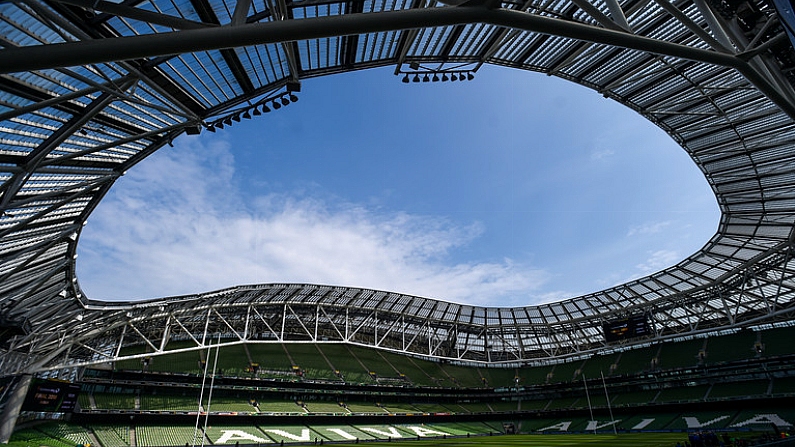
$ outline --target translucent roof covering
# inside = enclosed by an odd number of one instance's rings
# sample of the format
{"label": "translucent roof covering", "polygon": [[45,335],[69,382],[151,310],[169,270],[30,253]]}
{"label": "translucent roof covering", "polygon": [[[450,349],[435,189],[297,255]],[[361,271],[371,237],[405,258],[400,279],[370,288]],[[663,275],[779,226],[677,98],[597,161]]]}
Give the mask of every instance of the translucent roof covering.
{"label": "translucent roof covering", "polygon": [[[608,348],[601,329],[604,322],[639,315],[647,317],[653,337],[670,337],[704,330],[767,323],[791,318],[793,299],[792,227],[795,220],[795,53],[772,4],[764,0],[531,0],[526,2],[393,0],[382,1],[272,0],[22,0],[0,4],[0,241],[0,323],[13,336],[5,348],[4,369],[34,370],[105,361],[124,343],[143,343],[160,353],[174,333],[204,346],[207,330],[227,331],[239,340],[341,340],[431,356],[474,361],[536,361]],[[394,66],[397,77],[465,78],[486,63],[540,72],[582,84],[633,109],[667,132],[693,159],[713,189],[723,216],[717,233],[701,250],[668,269],[617,287],[551,304],[516,308],[483,308],[373,290],[290,284],[238,287],[218,292],[139,303],[105,303],[85,297],[75,276],[76,243],[86,218],[120,175],[181,134],[220,130],[247,115],[259,115],[275,99],[289,101],[302,79],[379,66]]]}

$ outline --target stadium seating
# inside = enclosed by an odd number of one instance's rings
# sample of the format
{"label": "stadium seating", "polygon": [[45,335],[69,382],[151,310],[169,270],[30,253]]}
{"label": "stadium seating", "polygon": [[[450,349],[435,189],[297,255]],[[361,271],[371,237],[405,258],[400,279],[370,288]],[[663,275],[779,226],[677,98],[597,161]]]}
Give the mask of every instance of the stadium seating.
{"label": "stadium seating", "polygon": [[667,429],[682,430],[706,428],[711,429],[720,429],[727,428],[734,419],[737,413],[732,411],[716,411],[712,412],[708,412],[688,413],[673,419],[665,428]]}
{"label": "stadium seating", "polygon": [[533,399],[529,400],[520,400],[518,410],[523,411],[540,411],[546,409],[550,401],[549,399]]}
{"label": "stadium seating", "polygon": [[603,355],[595,355],[587,360],[581,368],[581,375],[589,379],[593,379],[600,378],[603,374],[606,378],[611,375],[613,371],[613,367],[617,362],[621,354],[605,354]]}
{"label": "stadium seating", "polygon": [[54,447],[75,447],[78,443],[83,445],[84,441],[80,441],[53,436],[36,427],[37,428],[26,428],[17,430],[14,434],[13,441],[27,445],[45,446]]}
{"label": "stadium seating", "polygon": [[130,429],[129,425],[92,425],[92,431],[102,446],[103,447],[126,447],[131,445],[130,438]]}
{"label": "stadium seating", "polygon": [[248,345],[248,351],[251,356],[252,362],[258,365],[258,376],[264,378],[291,379],[298,379],[294,373],[292,368],[293,364],[287,355],[283,345],[275,343],[253,343]]}
{"label": "stadium seating", "polygon": [[94,393],[93,398],[96,404],[96,408],[101,409],[124,410],[129,410],[136,409],[136,403],[135,405],[136,397],[132,394],[126,394]]}
{"label": "stadium seating", "polygon": [[696,386],[687,386],[662,389],[655,401],[659,403],[663,402],[668,403],[683,402],[695,402],[704,400],[709,389],[709,385],[700,385]]}
{"label": "stadium seating", "polygon": [[335,372],[335,368],[329,362],[325,354],[314,344],[295,344],[286,346],[289,357],[292,361],[292,364],[299,367],[304,379],[313,380],[338,381],[341,380]]}
{"label": "stadium seating", "polygon": [[[268,442],[272,442],[266,433],[261,431],[255,426],[251,424],[247,424],[213,423],[208,425],[206,433],[207,439],[213,444],[222,439],[224,435],[235,439],[243,436],[242,443],[251,444],[254,439],[259,438]],[[247,435],[250,439],[244,439]]]}
{"label": "stadium seating", "polygon": [[616,418],[621,420],[617,423],[617,428],[624,430],[663,430],[676,419],[681,416],[677,413],[668,413],[664,412],[662,413],[644,414],[622,415]]}
{"label": "stadium seating", "polygon": [[215,371],[216,375],[229,376],[236,376],[241,377],[251,373],[250,366],[251,361],[246,345],[232,345],[226,347],[218,352],[216,357],[216,348],[212,348],[205,352],[199,351],[205,354],[204,359],[207,363],[208,367],[208,373]]}
{"label": "stadium seating", "polygon": [[465,412],[476,414],[483,414],[492,412],[491,407],[486,403],[459,403],[458,406]]}
{"label": "stadium seating", "polygon": [[278,400],[268,400],[258,399],[258,408],[261,413],[302,414],[306,412],[305,410],[294,401]]}
{"label": "stadium seating", "polygon": [[693,367],[698,365],[700,361],[699,355],[702,351],[706,342],[705,339],[698,338],[698,339],[676,342],[662,343],[658,356],[660,369],[684,368]]}
{"label": "stadium seating", "polygon": [[196,444],[200,443],[203,435],[200,427],[197,433],[194,426],[185,426],[152,424],[154,425],[139,425],[135,427],[135,437],[137,446],[142,447],[174,446],[191,445],[195,445],[194,439],[199,439]]}
{"label": "stadium seating", "polygon": [[705,360],[707,364],[723,363],[728,362],[754,358],[757,354],[755,347],[757,340],[758,333],[748,330],[743,330],[733,334],[714,337],[708,337],[705,352]]}
{"label": "stadium seating", "polygon": [[44,423],[46,424],[37,425],[35,429],[45,434],[51,439],[55,439],[60,440],[66,443],[71,443],[70,447],[74,447],[76,445],[87,445],[92,444],[92,440],[88,433],[84,428],[63,423]]}
{"label": "stadium seating", "polygon": [[524,367],[519,369],[517,373],[518,377],[520,377],[520,384],[526,386],[545,384],[554,366],[536,366],[534,367]]}
{"label": "stadium seating", "polygon": [[[454,409],[451,409],[451,406],[437,403],[412,403],[410,407],[414,409],[414,412],[425,413],[455,413]],[[394,408],[396,406],[389,405],[390,408]]]}
{"label": "stadium seating", "polygon": [[581,367],[585,364],[583,360],[572,361],[572,362],[556,364],[552,371],[552,378],[551,382],[568,382],[578,380],[580,380]]}
{"label": "stadium seating", "polygon": [[655,344],[650,346],[621,352],[618,361],[616,368],[612,373],[616,375],[623,375],[636,374],[651,370],[652,365],[660,350],[660,344]]}
{"label": "stadium seating", "polygon": [[191,396],[160,395],[142,394],[139,400],[141,410],[156,411],[197,411],[198,407],[198,391],[195,395]]}
{"label": "stadium seating", "polygon": [[795,326],[787,326],[789,327],[772,328],[761,332],[761,346],[763,350],[762,355],[765,357],[772,357],[795,354],[795,343],[791,343],[795,338]]}
{"label": "stadium seating", "polygon": [[553,399],[547,406],[547,410],[551,410],[568,409],[574,407],[581,398],[584,403],[586,398],[583,396],[582,398],[578,397],[570,397]]}
{"label": "stadium seating", "polygon": [[399,378],[399,373],[392,365],[385,361],[378,350],[356,347],[348,347],[349,352],[349,356],[352,356],[354,360],[358,362],[365,371],[372,376],[384,378]]}
{"label": "stadium seating", "polygon": [[320,401],[308,401],[304,403],[305,407],[308,413],[331,414],[348,414],[349,412],[345,407],[341,406],[338,402]]}
{"label": "stadium seating", "polygon": [[[387,413],[394,414],[410,414],[417,413],[417,408],[413,405],[406,403],[402,403],[395,402],[391,403],[380,403]],[[442,406],[438,405],[434,407],[441,409],[440,410],[444,412],[450,411]]]}
{"label": "stadium seating", "polygon": [[786,396],[795,395],[795,377],[783,377],[779,378],[774,378],[772,386],[772,394],[779,396]]}
{"label": "stadium seating", "polygon": [[490,406],[494,412],[514,412],[518,411],[519,407],[518,401],[500,401],[498,402],[494,402],[490,403]]}
{"label": "stadium seating", "polygon": [[203,373],[201,358],[203,353],[196,351],[176,353],[171,354],[167,357],[152,357],[147,360],[146,371],[166,372],[183,374],[185,373],[199,375]]}
{"label": "stadium seating", "polygon": [[481,368],[475,367],[469,367],[454,365],[446,363],[439,365],[444,374],[451,378],[451,382],[453,386],[465,388],[479,388],[488,386],[486,385],[481,374]]}
{"label": "stadium seating", "polygon": [[480,371],[486,379],[489,387],[497,388],[504,387],[511,387],[515,386],[515,379],[519,376],[517,371],[513,368],[493,368],[485,369],[485,368]]}
{"label": "stadium seating", "polygon": [[440,368],[438,363],[425,361],[407,356],[400,355],[389,352],[380,352],[381,361],[391,367],[394,371],[391,376],[385,375],[378,378],[381,380],[389,378],[396,380],[398,384],[403,383],[410,383],[418,386],[441,387],[439,386],[449,387],[453,386],[453,382],[449,380],[449,377]]}
{"label": "stadium seating", "polygon": [[770,386],[770,380],[757,380],[753,381],[748,381],[724,383],[715,383],[711,388],[708,395],[708,399],[722,399],[729,398],[752,397],[762,397],[766,395]]}
{"label": "stadium seating", "polygon": [[398,354],[390,353],[383,353],[384,357],[413,384],[436,387],[446,387],[451,388],[460,387],[461,385],[455,381],[451,377],[439,362],[434,362],[417,358],[407,357]]}
{"label": "stadium seating", "polygon": [[247,397],[217,396],[214,395],[210,401],[209,396],[204,396],[203,404],[205,411],[216,412],[228,412],[251,413],[256,413],[257,409],[252,405]]}
{"label": "stadium seating", "polygon": [[641,405],[645,405],[653,402],[659,391],[657,390],[651,390],[647,391],[618,393],[611,401],[611,405],[615,407]]}
{"label": "stadium seating", "polygon": [[[337,441],[384,439],[391,437],[416,438],[416,433],[402,424],[339,424],[265,425],[238,423],[236,417],[269,417],[273,415],[297,418],[331,417],[384,418],[395,421],[405,417],[484,417],[484,421],[447,423],[439,428],[450,435],[503,430],[501,417],[510,418],[524,433],[561,432],[623,430],[687,430],[703,426],[716,429],[768,429],[772,423],[795,423],[795,413],[774,406],[756,408],[761,399],[779,399],[795,395],[795,377],[791,376],[793,348],[779,338],[795,334],[793,327],[760,331],[742,331],[725,335],[648,345],[638,349],[594,355],[589,358],[538,366],[470,366],[441,362],[364,347],[334,343],[307,344],[256,343],[227,346],[218,352],[216,387],[209,409],[212,417],[221,417],[208,427],[205,443],[224,439],[247,441],[260,439],[267,443],[294,442],[298,439]],[[139,359],[116,363],[115,377],[101,371],[87,371],[85,390],[79,397],[80,411],[88,415],[121,412],[150,415],[159,412],[177,415],[197,412],[203,361],[215,365],[215,349],[174,353],[144,361]],[[87,429],[72,427],[73,433],[20,431],[20,436],[47,438],[53,447],[75,447],[70,439],[86,439],[103,447],[140,446],[181,446],[193,436],[193,426],[150,423],[110,425],[105,421]],[[606,386],[616,423],[608,420]],[[716,409],[715,403],[727,402],[726,411]],[[182,342],[168,345],[172,350],[187,346]],[[146,348],[129,348],[131,353],[146,352]],[[595,422],[586,415],[593,410]],[[210,396],[205,394],[203,410]],[[583,378],[589,389],[586,397]],[[745,409],[744,402],[756,405]],[[694,411],[682,412],[691,405]]]}
{"label": "stadium seating", "polygon": [[86,409],[87,410],[96,407],[92,404],[90,396],[88,393],[82,393],[78,395],[78,404],[81,410],[82,409]]}
{"label": "stadium seating", "polygon": [[356,414],[356,413],[363,414],[381,414],[386,413],[384,409],[374,404],[376,403],[362,402],[344,402],[350,412]]}

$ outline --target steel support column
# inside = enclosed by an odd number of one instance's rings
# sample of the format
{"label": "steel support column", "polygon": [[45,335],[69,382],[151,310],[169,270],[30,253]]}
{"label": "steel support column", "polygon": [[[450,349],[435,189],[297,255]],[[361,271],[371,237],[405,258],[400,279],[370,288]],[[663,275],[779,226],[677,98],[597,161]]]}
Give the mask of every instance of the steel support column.
{"label": "steel support column", "polygon": [[26,374],[21,376],[19,380],[16,384],[0,418],[0,443],[7,444],[10,438],[12,433],[27,393],[29,387],[32,381],[32,375]]}

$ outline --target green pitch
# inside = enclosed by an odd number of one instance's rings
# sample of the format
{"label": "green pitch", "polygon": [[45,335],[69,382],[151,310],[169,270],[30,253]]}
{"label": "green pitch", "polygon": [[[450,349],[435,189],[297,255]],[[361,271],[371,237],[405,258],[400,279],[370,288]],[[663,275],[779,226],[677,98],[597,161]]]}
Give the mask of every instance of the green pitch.
{"label": "green pitch", "polygon": [[[380,447],[430,447],[434,446],[453,447],[555,447],[576,446],[599,447],[674,447],[679,440],[683,443],[687,440],[687,433],[628,433],[619,435],[605,434],[574,434],[552,435],[547,434],[531,435],[507,435],[449,439],[445,440],[435,439],[407,441],[395,441],[385,445],[382,441],[376,444]],[[366,442],[358,445],[368,445]]]}

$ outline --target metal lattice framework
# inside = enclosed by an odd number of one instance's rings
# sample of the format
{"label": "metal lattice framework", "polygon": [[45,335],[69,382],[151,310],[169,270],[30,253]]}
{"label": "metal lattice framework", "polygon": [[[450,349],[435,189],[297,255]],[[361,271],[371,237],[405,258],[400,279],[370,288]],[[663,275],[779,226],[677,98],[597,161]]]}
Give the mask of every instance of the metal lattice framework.
{"label": "metal lattice framework", "polygon": [[[192,350],[207,346],[209,334],[222,334],[223,343],[286,341],[345,341],[441,358],[495,362],[545,361],[607,348],[600,328],[604,321],[636,314],[648,315],[658,339],[791,319],[795,310],[795,290],[792,230],[795,219],[795,53],[777,12],[768,0],[527,0],[517,1],[341,0],[15,0],[0,2],[0,324],[12,335],[4,346],[0,368],[5,372],[36,371],[111,361],[124,353],[122,346],[139,343],[155,354],[165,352],[171,339],[193,340]],[[106,303],[85,298],[75,276],[76,243],[87,217],[120,175],[179,135],[220,129],[243,117],[262,114],[264,107],[299,90],[301,79],[381,66],[394,66],[397,76],[467,76],[485,63],[544,73],[582,84],[631,108],[667,132],[692,157],[713,189],[722,214],[718,232],[701,250],[674,266],[630,283],[552,304],[514,308],[485,308],[379,291],[327,286],[281,284],[238,287],[211,293],[137,303]]]}

